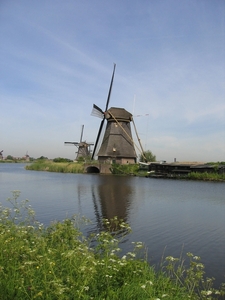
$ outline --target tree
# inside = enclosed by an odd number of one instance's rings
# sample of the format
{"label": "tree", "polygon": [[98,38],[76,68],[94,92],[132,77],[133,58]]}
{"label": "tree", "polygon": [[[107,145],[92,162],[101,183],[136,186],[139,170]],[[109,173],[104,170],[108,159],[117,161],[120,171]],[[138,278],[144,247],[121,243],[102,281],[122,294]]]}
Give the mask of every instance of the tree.
{"label": "tree", "polygon": [[13,160],[14,159],[12,155],[9,155],[5,158],[8,160]]}
{"label": "tree", "polygon": [[147,162],[155,162],[156,160],[156,156],[149,150],[145,151],[144,152],[144,153],[139,155],[139,161],[142,162],[146,162],[147,159]]}
{"label": "tree", "polygon": [[49,158],[42,156],[36,159],[40,160],[47,160]]}

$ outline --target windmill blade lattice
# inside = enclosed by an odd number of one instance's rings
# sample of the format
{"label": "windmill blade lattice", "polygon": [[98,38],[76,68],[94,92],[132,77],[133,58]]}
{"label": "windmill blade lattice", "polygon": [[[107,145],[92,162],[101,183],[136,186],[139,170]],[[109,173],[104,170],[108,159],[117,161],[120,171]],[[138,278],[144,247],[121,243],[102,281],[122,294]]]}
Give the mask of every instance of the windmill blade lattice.
{"label": "windmill blade lattice", "polygon": [[[97,113],[98,110],[98,117],[101,113],[103,114],[103,118],[100,124],[99,130],[98,133],[94,147],[92,155],[92,159],[94,159],[95,154],[97,146],[98,146],[99,139],[101,135],[102,130],[105,119],[105,114],[98,106],[94,104],[93,107],[92,113],[94,109]],[[105,112],[107,111],[110,99],[112,88],[114,77],[116,64],[114,64],[113,72],[111,80],[110,86],[106,103]]]}

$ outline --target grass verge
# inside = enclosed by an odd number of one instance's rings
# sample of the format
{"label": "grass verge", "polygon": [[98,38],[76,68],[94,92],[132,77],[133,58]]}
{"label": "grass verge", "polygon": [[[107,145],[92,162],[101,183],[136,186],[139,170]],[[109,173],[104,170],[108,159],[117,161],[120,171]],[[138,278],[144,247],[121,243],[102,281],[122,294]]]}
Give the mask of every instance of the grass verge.
{"label": "grass verge", "polygon": [[213,279],[204,279],[204,266],[199,262],[200,258],[189,253],[189,266],[185,267],[183,259],[169,256],[165,260],[160,271],[155,271],[153,266],[150,266],[145,258],[144,244],[140,242],[133,243],[133,250],[122,257],[119,256],[120,251],[119,244],[130,229],[128,225],[116,217],[112,220],[104,220],[105,230],[87,238],[82,235],[79,226],[82,220],[76,217],[59,222],[55,222],[46,228],[35,220],[35,214],[27,200],[19,202],[18,198],[20,193],[14,190],[12,198],[7,199],[12,208],[0,207],[0,282],[1,300],[19,299],[100,299],[110,300],[145,299],[159,300],[216,299],[224,294],[224,289],[217,290],[213,289]]}
{"label": "grass verge", "polygon": [[48,160],[38,160],[33,163],[26,166],[27,171],[28,170],[43,171],[55,172],[66,173],[84,173],[84,167],[83,163],[67,162],[55,162]]}

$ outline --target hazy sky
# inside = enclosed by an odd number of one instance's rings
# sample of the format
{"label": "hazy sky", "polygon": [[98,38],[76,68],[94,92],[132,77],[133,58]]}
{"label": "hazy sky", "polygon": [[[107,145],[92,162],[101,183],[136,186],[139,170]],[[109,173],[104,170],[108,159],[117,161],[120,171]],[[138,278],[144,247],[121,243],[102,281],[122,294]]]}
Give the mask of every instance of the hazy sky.
{"label": "hazy sky", "polygon": [[23,156],[27,153],[32,157],[46,156],[50,158],[60,157],[75,158],[76,147],[72,146],[64,146],[64,141],[80,141],[81,125],[84,124],[84,139],[88,142],[95,142],[101,119],[91,116],[93,102],[104,110],[113,69],[113,62],[117,65],[109,107],[122,107],[134,114],[135,123],[144,149],[153,151],[158,160],[176,161],[225,161],[225,0],[114,0],[110,1],[98,0],[37,0],[0,0],[0,150],[4,150],[3,155]]}

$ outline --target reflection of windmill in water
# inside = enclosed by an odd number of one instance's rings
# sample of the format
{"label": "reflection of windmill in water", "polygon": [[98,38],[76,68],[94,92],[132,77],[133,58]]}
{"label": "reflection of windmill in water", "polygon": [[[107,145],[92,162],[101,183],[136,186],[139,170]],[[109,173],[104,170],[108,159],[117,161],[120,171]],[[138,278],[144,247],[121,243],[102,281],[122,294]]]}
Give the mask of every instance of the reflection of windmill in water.
{"label": "reflection of windmill in water", "polygon": [[[97,154],[99,162],[102,163],[108,162],[109,163],[126,164],[130,164],[136,163],[136,157],[137,157],[134,146],[134,142],[132,138],[131,129],[130,123],[133,121],[132,114],[125,110],[124,108],[112,107],[108,110],[109,101],[110,99],[116,65],[114,63],[114,68],[109,91],[105,109],[104,111],[95,104],[93,106],[92,115],[102,118],[100,125],[94,148],[92,155],[92,160],[96,154],[96,150],[98,146],[104,123],[105,119],[107,120],[106,128],[101,144],[100,148]],[[136,127],[134,127],[136,133],[137,135]],[[138,139],[140,143],[140,139],[138,138]],[[142,146],[141,148],[143,153]]]}
{"label": "reflection of windmill in water", "polygon": [[[128,222],[129,216],[129,212],[131,204],[132,198],[132,187],[129,183],[130,178],[126,177],[108,176],[96,176],[97,181],[92,187],[92,198],[96,220],[97,230],[104,230],[104,224],[101,219],[106,219],[110,220],[116,217],[124,222]],[[115,225],[112,221],[111,226],[111,230],[115,229]]]}
{"label": "reflection of windmill in water", "polygon": [[94,143],[86,142],[87,141],[82,141],[84,128],[84,125],[82,125],[81,131],[80,142],[64,142],[65,145],[73,145],[77,147],[78,151],[77,150],[76,160],[78,160],[78,158],[83,157],[84,159],[90,157],[91,153],[91,146],[95,144]]}

